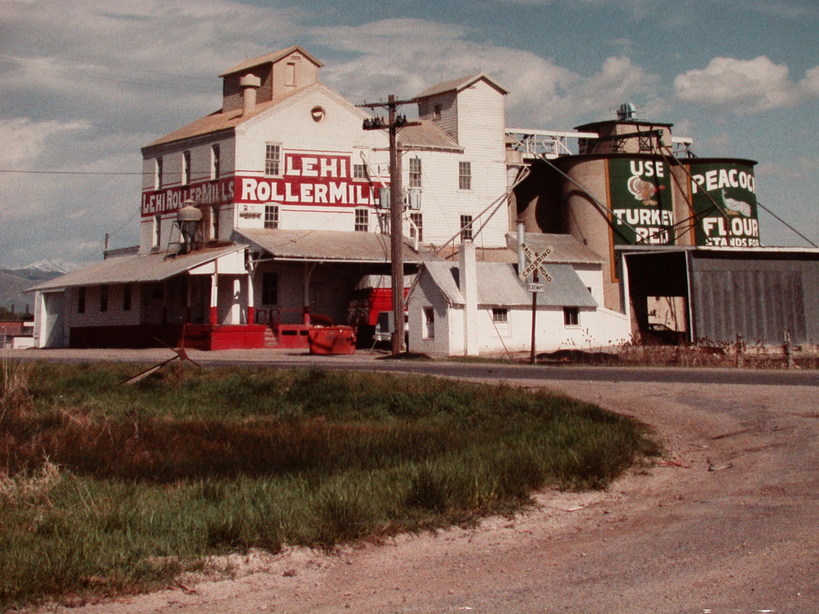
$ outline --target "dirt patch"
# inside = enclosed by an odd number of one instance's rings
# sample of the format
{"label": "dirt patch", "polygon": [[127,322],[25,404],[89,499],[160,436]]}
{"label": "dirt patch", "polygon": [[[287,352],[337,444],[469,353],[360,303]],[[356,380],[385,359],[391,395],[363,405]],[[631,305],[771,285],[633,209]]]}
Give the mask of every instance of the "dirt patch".
{"label": "dirt patch", "polygon": [[263,612],[310,613],[354,611],[362,613],[474,611],[483,613],[548,612],[819,612],[819,584],[815,575],[819,542],[815,528],[819,510],[819,423],[815,419],[819,393],[810,386],[699,385],[528,381],[526,387],[551,387],[649,423],[666,442],[667,456],[652,469],[635,469],[605,492],[582,493],[540,492],[535,508],[511,518],[489,518],[473,529],[456,528],[431,534],[405,535],[381,544],[367,544],[330,554],[295,548],[274,556],[256,552],[220,561],[227,572],[216,577],[182,577],[178,585],[159,592],[71,609],[47,608],[42,611],[123,614],[154,612]]}

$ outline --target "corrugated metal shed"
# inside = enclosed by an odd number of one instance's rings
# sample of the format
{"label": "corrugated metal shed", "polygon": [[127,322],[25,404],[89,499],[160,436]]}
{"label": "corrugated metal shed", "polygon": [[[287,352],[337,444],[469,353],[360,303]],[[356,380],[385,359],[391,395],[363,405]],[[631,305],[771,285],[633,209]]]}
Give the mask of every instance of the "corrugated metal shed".
{"label": "corrugated metal shed", "polygon": [[795,343],[815,342],[819,337],[819,261],[814,253],[813,258],[801,259],[770,253],[767,258],[761,253],[729,256],[716,253],[694,252],[691,262],[691,280],[694,309],[694,328],[696,336],[717,341],[732,340],[740,333],[748,344],[760,343],[775,344],[782,343],[786,330]]}
{"label": "corrugated metal shed", "polygon": [[[242,229],[234,231],[238,237],[271,254],[274,259],[288,261],[324,261],[380,263],[390,262],[390,237],[383,234],[349,231],[303,230],[269,229]],[[404,248],[404,261],[409,262],[420,262],[420,255],[405,243]]]}
{"label": "corrugated metal shed", "polygon": [[[525,306],[532,304],[532,294],[518,277],[513,266],[509,264],[477,262],[478,304],[485,306]],[[545,265],[553,279],[552,283],[545,284],[545,291],[537,294],[537,302],[538,306],[557,307],[597,307],[597,302],[569,264],[549,264]],[[462,305],[466,302],[460,290],[459,267],[451,262],[426,262],[424,267],[451,304]]]}
{"label": "corrugated metal shed", "polygon": [[68,287],[123,283],[155,282],[164,280],[232,253],[245,249],[246,245],[232,245],[228,247],[198,250],[189,254],[176,256],[166,253],[159,253],[111,258],[77,271],[72,272],[27,289],[26,292],[62,289]]}

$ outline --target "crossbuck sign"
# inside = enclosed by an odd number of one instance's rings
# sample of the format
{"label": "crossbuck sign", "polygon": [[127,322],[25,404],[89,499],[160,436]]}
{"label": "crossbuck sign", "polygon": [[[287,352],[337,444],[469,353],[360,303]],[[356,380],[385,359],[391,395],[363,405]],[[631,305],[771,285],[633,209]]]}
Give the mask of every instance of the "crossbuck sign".
{"label": "crossbuck sign", "polygon": [[539,253],[533,250],[523,242],[520,247],[527,259],[529,263],[518,275],[524,282],[530,274],[540,274],[542,280],[551,284],[552,278],[543,263],[548,256],[553,252],[553,248],[550,246],[543,251]]}

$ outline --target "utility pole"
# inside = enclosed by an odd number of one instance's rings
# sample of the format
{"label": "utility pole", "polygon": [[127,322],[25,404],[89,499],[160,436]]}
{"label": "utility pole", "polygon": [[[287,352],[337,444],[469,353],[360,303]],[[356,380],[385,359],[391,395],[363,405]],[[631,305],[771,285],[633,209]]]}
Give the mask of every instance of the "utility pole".
{"label": "utility pole", "polygon": [[364,120],[363,130],[374,130],[387,129],[389,136],[390,173],[390,216],[392,305],[394,328],[391,339],[392,355],[398,355],[404,351],[405,324],[404,319],[403,235],[402,226],[403,205],[401,159],[397,139],[398,129],[410,125],[419,125],[419,122],[407,122],[406,115],[397,115],[398,106],[414,102],[413,100],[398,101],[390,94],[386,103],[366,103],[358,106],[369,108],[388,108],[388,120],[386,125],[381,117]]}

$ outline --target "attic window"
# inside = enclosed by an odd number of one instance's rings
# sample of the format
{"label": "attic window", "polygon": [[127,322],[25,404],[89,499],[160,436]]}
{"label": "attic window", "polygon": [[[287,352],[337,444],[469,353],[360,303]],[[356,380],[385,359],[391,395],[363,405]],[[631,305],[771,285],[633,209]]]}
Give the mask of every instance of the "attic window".
{"label": "attic window", "polygon": [[323,120],[325,116],[325,110],[320,106],[316,106],[311,109],[311,116],[314,122],[319,122]]}

